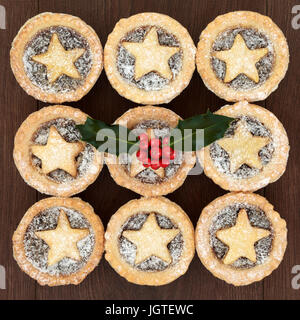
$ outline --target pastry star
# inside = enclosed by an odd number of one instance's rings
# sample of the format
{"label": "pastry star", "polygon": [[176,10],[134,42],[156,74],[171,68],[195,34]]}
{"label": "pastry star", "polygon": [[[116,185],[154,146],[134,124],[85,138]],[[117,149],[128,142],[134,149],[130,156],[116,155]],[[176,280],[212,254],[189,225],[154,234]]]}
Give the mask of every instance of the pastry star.
{"label": "pastry star", "polygon": [[[131,177],[134,177],[146,169],[146,167],[144,167],[142,162],[138,159],[135,152],[131,157],[130,174]],[[165,172],[164,168],[161,167],[156,170],[155,170],[150,167],[147,168],[151,170],[153,171],[161,178],[163,178],[165,176]],[[149,139],[156,138],[152,129],[147,129],[147,134]]]}
{"label": "pastry star", "polygon": [[151,213],[148,217],[146,221],[140,230],[130,230],[124,231],[122,235],[130,241],[135,244],[137,248],[135,260],[136,265],[144,261],[150,257],[155,256],[159,258],[168,263],[172,263],[172,258],[168,249],[167,246],[179,233],[181,231],[177,229],[164,229],[160,228],[158,224],[154,213]]}
{"label": "pastry star", "polygon": [[155,27],[152,27],[146,36],[143,42],[123,42],[122,44],[129,53],[135,57],[135,79],[137,80],[146,74],[152,71],[156,71],[163,77],[170,80],[173,76],[169,66],[168,61],[170,58],[172,56],[180,50],[179,47],[172,47],[161,45],[159,43],[157,32]]}
{"label": "pastry star", "polygon": [[269,143],[269,138],[265,137],[253,136],[247,128],[247,124],[243,121],[241,122],[236,130],[233,137],[224,138],[219,140],[217,143],[229,154],[230,158],[230,170],[233,174],[241,165],[246,164],[254,168],[262,169],[262,165],[261,160],[259,156],[259,151],[265,146]]}
{"label": "pastry star", "polygon": [[77,79],[81,77],[79,73],[74,64],[75,61],[84,53],[85,49],[79,48],[74,49],[70,50],[65,50],[59,40],[58,36],[55,32],[52,37],[47,52],[31,57],[33,61],[43,64],[47,67],[47,76],[50,83],[52,83],[57,80],[60,76],[64,74],[70,77]]}
{"label": "pastry star", "polygon": [[229,250],[226,255],[223,261],[226,264],[231,264],[241,257],[247,258],[255,263],[256,261],[256,254],[255,250],[254,245],[257,241],[270,235],[270,231],[264,229],[252,227],[248,219],[247,213],[245,209],[241,209],[238,214],[235,226],[225,229],[217,231],[216,236],[220,240],[228,246],[229,246]]}
{"label": "pastry star", "polygon": [[49,247],[48,256],[48,266],[52,266],[66,257],[79,261],[81,259],[79,251],[78,252],[77,242],[86,237],[89,233],[89,229],[72,229],[69,223],[67,216],[63,210],[60,210],[60,214],[58,218],[58,221],[56,229],[52,230],[41,231],[35,232],[37,236],[46,242]]}
{"label": "pastry star", "polygon": [[42,161],[42,171],[45,175],[57,169],[61,169],[65,171],[74,177],[76,177],[77,173],[77,166],[75,157],[83,150],[83,144],[79,142],[74,142],[70,143],[65,141],[54,126],[50,126],[48,140],[46,145],[35,145],[31,147],[32,153]]}
{"label": "pastry star", "polygon": [[242,36],[238,34],[235,39],[233,45],[230,50],[218,51],[214,52],[213,56],[226,63],[226,72],[224,82],[229,82],[236,78],[240,74],[244,74],[253,81],[257,83],[259,82],[259,75],[255,64],[263,57],[268,53],[268,48],[254,49],[252,50],[248,48]]}

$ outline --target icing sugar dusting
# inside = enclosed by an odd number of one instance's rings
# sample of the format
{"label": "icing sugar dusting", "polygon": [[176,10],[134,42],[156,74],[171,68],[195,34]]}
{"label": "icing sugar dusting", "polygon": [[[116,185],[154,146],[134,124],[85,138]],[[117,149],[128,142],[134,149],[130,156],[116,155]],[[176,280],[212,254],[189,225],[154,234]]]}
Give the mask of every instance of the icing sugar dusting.
{"label": "icing sugar dusting", "polygon": [[[127,222],[123,225],[120,232],[119,243],[119,247],[120,253],[126,262],[132,266],[140,270],[152,272],[156,271],[160,271],[164,270],[170,266],[175,264],[179,261],[183,248],[183,238],[181,232],[168,244],[168,248],[172,258],[171,264],[167,263],[161,259],[155,256],[151,256],[146,260],[137,265],[134,264],[137,249],[135,245],[124,237],[122,235],[123,231],[128,230],[140,230],[145,222],[149,215],[148,213],[140,213],[129,218]],[[156,219],[159,226],[163,229],[171,229],[178,227],[167,217],[156,213]]]}
{"label": "icing sugar dusting", "polygon": [[[268,38],[263,34],[253,29],[236,28],[232,30],[228,30],[220,34],[217,38],[213,45],[213,50],[218,51],[229,50],[232,46],[235,38],[237,34],[241,34],[246,43],[247,47],[252,50],[257,49],[264,48],[268,48],[269,53],[258,62],[257,61],[256,65],[259,75],[259,81],[257,84],[242,73],[229,83],[227,85],[232,88],[238,90],[247,90],[255,88],[261,86],[269,77],[272,71],[275,58],[273,46]],[[226,63],[212,56],[212,66],[215,73],[219,79],[224,80],[226,71]]]}
{"label": "icing sugar dusting", "polygon": [[[260,169],[250,167],[246,164],[243,164],[236,172],[232,173],[230,171],[230,158],[227,152],[216,142],[210,146],[210,155],[218,171],[225,174],[233,177],[237,179],[243,179],[252,177],[260,173]],[[232,122],[230,126],[225,133],[224,137],[232,137],[237,126],[239,121],[244,120],[247,124],[248,130],[255,136],[268,137],[272,139],[271,133],[261,122],[254,118],[247,116],[243,115],[238,118]],[[265,166],[271,161],[274,150],[273,142],[271,142],[259,151],[259,156],[262,162],[263,166]]]}
{"label": "icing sugar dusting", "polygon": [[[213,219],[212,224],[209,231],[210,235],[210,243],[213,250],[216,255],[219,259],[223,259],[228,251],[228,246],[223,243],[216,237],[216,233],[218,230],[232,227],[235,225],[238,214],[241,209],[246,209],[250,223],[252,227],[256,227],[261,228],[268,230],[272,232],[272,227],[270,222],[263,211],[259,208],[255,206],[245,203],[236,203],[232,205],[225,208],[218,213]],[[255,247],[256,256],[257,260],[255,263],[244,257],[241,257],[232,264],[233,267],[238,268],[251,268],[255,266],[263,263],[268,256],[272,248],[272,244],[273,236],[271,232],[271,235],[256,242]]]}
{"label": "icing sugar dusting", "polygon": [[[163,78],[159,74],[155,72],[151,72],[145,75],[138,80],[134,80],[135,66],[135,57],[128,52],[122,45],[122,42],[143,42],[146,34],[150,30],[151,26],[146,26],[144,27],[140,27],[130,32],[124,37],[121,39],[118,50],[117,61],[117,67],[120,74],[125,80],[134,85],[140,89],[147,91],[157,91],[162,89],[170,83],[170,80]],[[157,27],[157,32],[160,45],[165,46],[180,47],[180,43],[175,36],[169,33],[165,30],[161,28]],[[177,52],[168,61],[170,69],[173,75],[173,80],[181,70],[182,66],[182,51]]]}
{"label": "icing sugar dusting", "polygon": [[[80,270],[87,262],[91,254],[92,254],[95,243],[95,238],[93,230],[87,219],[79,212],[73,209],[62,207],[53,207],[47,209],[36,215],[28,227],[24,237],[24,245],[26,257],[31,264],[41,272],[56,276],[63,275],[70,275]],[[36,231],[54,230],[57,226],[58,219],[61,209],[66,213],[71,227],[75,229],[89,229],[90,232],[88,236],[78,242],[77,245],[81,259],[80,261],[76,261],[70,258],[66,257],[54,265],[48,267],[48,256],[49,246],[42,239],[38,238],[35,234]]]}
{"label": "icing sugar dusting", "polygon": [[[26,46],[24,51],[23,60],[25,71],[32,83],[42,89],[43,91],[51,93],[65,93],[76,90],[79,86],[83,84],[91,69],[92,65],[92,54],[89,45],[85,38],[74,30],[63,26],[52,26],[52,27],[42,30],[36,34]],[[71,50],[77,48],[82,48],[86,49],[83,55],[75,61],[75,65],[82,78],[80,79],[75,79],[65,75],[60,76],[55,82],[51,83],[48,80],[47,73],[47,69],[44,65],[34,61],[31,58],[36,55],[47,52],[50,41],[55,32],[58,36],[60,42],[65,49],[66,50]]]}

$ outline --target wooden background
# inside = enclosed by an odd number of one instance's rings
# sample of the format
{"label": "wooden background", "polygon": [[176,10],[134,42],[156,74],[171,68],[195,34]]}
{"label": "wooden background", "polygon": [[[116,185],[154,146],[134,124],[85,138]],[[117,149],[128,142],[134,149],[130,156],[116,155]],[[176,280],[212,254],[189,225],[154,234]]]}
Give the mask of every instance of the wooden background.
{"label": "wooden background", "polygon": [[[292,267],[300,263],[300,222],[299,153],[300,149],[299,128],[300,118],[299,93],[300,30],[295,30],[291,27],[292,7],[300,1],[291,0],[122,0],[0,0],[0,4],[6,8],[7,30],[0,30],[0,140],[1,167],[0,172],[0,265],[5,266],[7,274],[7,290],[0,290],[0,299],[174,299],[299,299],[300,292],[291,288]],[[286,128],[290,140],[291,150],[287,170],[281,179],[260,191],[275,207],[288,224],[288,247],[283,261],[279,268],[263,281],[244,287],[236,288],[214,277],[202,265],[196,255],[187,273],[182,277],[168,285],[156,288],[131,284],[121,277],[102,259],[99,265],[80,286],[69,286],[52,288],[42,287],[20,270],[13,258],[11,240],[13,233],[26,210],[43,196],[24,183],[13,163],[12,155],[14,135],[19,126],[29,114],[46,105],[27,95],[15,80],[9,65],[9,52],[11,43],[19,29],[29,18],[45,11],[67,13],[78,16],[94,28],[104,46],[108,35],[120,18],[147,11],[163,13],[174,18],[187,27],[196,45],[202,29],[218,15],[235,10],[252,10],[270,16],[283,31],[289,42],[291,60],[288,72],[278,89],[267,100],[256,103],[275,113]],[[119,95],[111,87],[103,71],[98,81],[90,93],[81,100],[70,105],[77,107],[93,117],[110,123],[130,108],[137,106]],[[90,203],[106,225],[113,213],[126,202],[140,196],[124,188],[117,186],[105,167],[96,182],[78,196]],[[168,196],[186,211],[195,225],[204,206],[225,192],[204,175],[189,176],[183,186]],[[214,112],[226,103],[207,89],[196,71],[190,84],[184,92],[165,107],[170,108],[184,118],[204,112],[208,107]]]}

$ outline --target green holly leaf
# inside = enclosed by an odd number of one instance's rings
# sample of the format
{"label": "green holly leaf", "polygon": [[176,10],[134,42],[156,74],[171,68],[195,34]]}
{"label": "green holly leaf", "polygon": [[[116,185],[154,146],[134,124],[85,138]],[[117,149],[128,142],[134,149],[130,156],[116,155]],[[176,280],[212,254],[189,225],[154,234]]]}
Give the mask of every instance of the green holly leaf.
{"label": "green holly leaf", "polygon": [[89,143],[101,152],[106,152],[118,155],[121,153],[127,153],[131,154],[137,150],[138,150],[138,141],[137,136],[132,133],[129,129],[123,126],[117,125],[109,125],[102,121],[93,119],[88,117],[83,125],[78,125],[76,126],[79,131],[81,135],[81,140]]}
{"label": "green holly leaf", "polygon": [[171,147],[176,150],[195,151],[200,149],[206,146],[223,137],[230,124],[234,119],[234,118],[224,116],[211,113],[208,109],[207,114],[202,114],[183,120],[179,120],[177,127],[171,130],[170,148]]}
{"label": "green holly leaf", "polygon": [[[230,124],[235,119],[229,117],[213,114],[208,110],[206,114],[202,114],[183,120],[179,120],[177,127],[171,130],[170,147],[176,150],[185,151],[195,151],[200,149],[223,137]],[[80,132],[82,140],[91,144],[101,152],[106,152],[118,155],[121,153],[127,153],[131,154],[139,149],[138,137],[133,131],[123,126],[117,125],[109,125],[102,121],[93,119],[88,117],[84,125],[77,125],[77,127]]]}

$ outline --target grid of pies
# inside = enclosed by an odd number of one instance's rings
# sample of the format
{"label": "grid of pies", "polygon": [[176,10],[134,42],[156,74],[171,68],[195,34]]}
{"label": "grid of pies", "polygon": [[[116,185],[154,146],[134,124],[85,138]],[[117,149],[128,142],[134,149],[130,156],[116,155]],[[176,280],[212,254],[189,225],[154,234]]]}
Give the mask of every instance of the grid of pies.
{"label": "grid of pies", "polygon": [[[62,105],[48,106],[30,115],[20,127],[15,137],[14,161],[24,181],[40,192],[56,196],[36,202],[25,214],[13,236],[13,255],[21,269],[40,284],[52,286],[81,283],[98,264],[104,250],[106,259],[115,271],[131,282],[141,285],[159,286],[172,282],[187,271],[196,249],[201,262],[214,276],[236,286],[247,285],[265,278],[278,267],[283,258],[287,242],[286,223],[264,197],[251,193],[278,179],[285,172],[289,151],[288,137],[280,121],[269,111],[248,102],[264,99],[275,90],[285,75],[289,61],[288,47],[284,35],[271,19],[254,12],[236,11],[217,17],[201,34],[197,50],[187,30],[178,22],[168,16],[156,13],[142,13],[119,21],[108,38],[103,55],[101,43],[94,30],[79,18],[67,14],[42,13],[26,22],[12,43],[11,66],[17,81],[26,92],[39,100],[58,103],[79,100],[93,87],[104,67],[112,87],[121,95],[139,104],[160,104],[169,102],[183,91],[190,81],[196,65],[205,85],[220,97],[237,103],[220,109],[215,113],[235,118],[222,138],[196,152],[206,175],[223,188],[238,193],[229,193],[213,201],[202,211],[195,232],[188,215],[176,204],[161,196],[174,191],[181,186],[196,160],[195,152],[175,153],[177,158],[163,169],[143,168],[132,159],[124,165],[120,156],[114,165],[115,156],[106,153],[105,158],[111,175],[117,184],[130,189],[145,197],[126,203],[112,216],[105,233],[101,220],[90,205],[78,198],[67,198],[82,191],[97,178],[102,169],[104,156],[88,143],[83,143],[76,125],[84,123],[87,117],[81,110]],[[132,129],[146,130],[148,137],[165,138],[181,117],[165,108],[148,105],[129,110],[114,122]]]}

